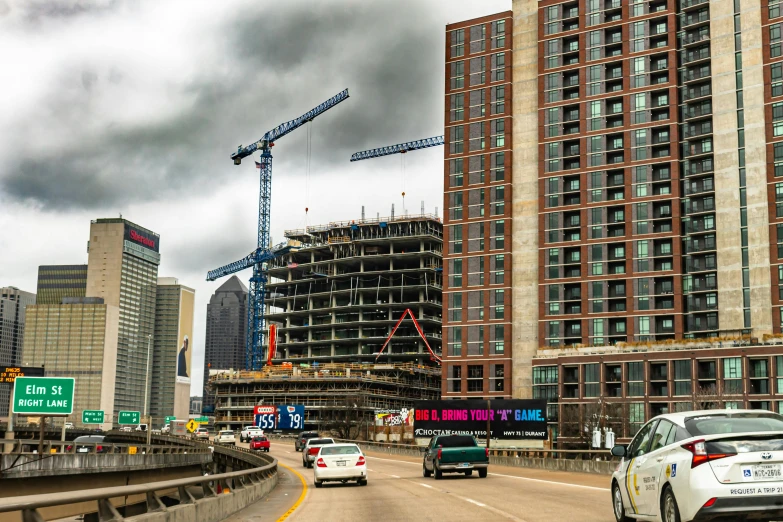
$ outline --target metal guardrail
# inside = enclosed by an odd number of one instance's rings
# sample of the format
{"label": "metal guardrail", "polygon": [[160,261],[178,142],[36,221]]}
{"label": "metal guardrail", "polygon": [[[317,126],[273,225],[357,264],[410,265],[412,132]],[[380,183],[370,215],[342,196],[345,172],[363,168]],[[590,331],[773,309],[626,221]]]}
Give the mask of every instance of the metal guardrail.
{"label": "metal guardrail", "polygon": [[[135,443],[95,442],[51,441],[45,440],[43,444],[43,454],[135,454],[185,454],[189,453],[200,454],[213,452],[208,448],[190,447],[179,445],[167,446],[139,444]],[[38,454],[39,441],[27,439],[0,439],[0,447],[4,444],[12,446],[10,454],[19,455],[25,455]],[[78,447],[87,448],[88,451],[78,451]]]}
{"label": "metal guardrail", "polygon": [[[99,521],[108,522],[122,519],[121,515],[108,499],[144,494],[146,498],[147,512],[161,511],[166,509],[156,493],[157,491],[178,489],[180,504],[190,504],[196,501],[187,489],[191,486],[201,486],[204,498],[217,496],[218,490],[229,491],[246,487],[268,479],[277,473],[277,459],[255,453],[245,448],[220,446],[168,436],[155,436],[165,442],[179,442],[185,450],[204,450],[238,458],[250,463],[269,462],[264,465],[238,471],[181,479],[156,482],[144,484],[45,494],[0,498],[0,512],[22,511],[22,518],[24,522],[43,520],[37,510],[41,508],[86,502],[97,501],[97,510]],[[145,435],[125,434],[129,438],[140,438]],[[248,460],[245,455],[254,457]]]}

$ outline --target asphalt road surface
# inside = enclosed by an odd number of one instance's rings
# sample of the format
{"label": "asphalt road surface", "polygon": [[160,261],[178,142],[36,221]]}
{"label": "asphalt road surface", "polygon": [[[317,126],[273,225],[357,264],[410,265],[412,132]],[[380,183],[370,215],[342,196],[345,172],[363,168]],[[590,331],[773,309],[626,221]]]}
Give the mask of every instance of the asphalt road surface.
{"label": "asphalt road surface", "polygon": [[368,453],[368,486],[360,487],[355,484],[328,483],[316,490],[313,484],[313,470],[302,467],[301,454],[295,451],[292,443],[272,442],[271,454],[279,460],[280,481],[274,491],[266,498],[225,520],[232,522],[261,522],[281,520],[301,522],[348,521],[363,521],[372,520],[382,522],[405,521],[494,521],[541,522],[545,521],[614,522],[608,476],[548,471],[490,465],[489,476],[481,480],[478,476],[447,475],[441,480],[422,477],[421,458],[396,456],[374,453]]}

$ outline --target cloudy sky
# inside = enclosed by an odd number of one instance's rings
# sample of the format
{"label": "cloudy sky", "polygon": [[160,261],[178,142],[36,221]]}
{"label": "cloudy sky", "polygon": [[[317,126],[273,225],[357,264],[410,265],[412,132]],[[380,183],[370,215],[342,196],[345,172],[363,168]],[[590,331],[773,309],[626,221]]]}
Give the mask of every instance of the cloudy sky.
{"label": "cloudy sky", "polygon": [[[90,219],[120,215],[160,234],[162,261],[158,275],[175,277],[197,291],[193,367],[203,367],[206,303],[222,281],[205,282],[206,271],[243,257],[255,247],[259,182],[252,160],[236,168],[228,158],[239,144],[250,144],[279,123],[292,119],[347,87],[351,98],[277,143],[274,149],[272,240],[282,240],[284,229],[359,217],[363,204],[368,215],[388,215],[393,202],[399,214],[404,190],[407,211],[418,214],[424,200],[426,212],[442,211],[442,149],[434,148],[403,156],[349,163],[353,151],[443,134],[444,25],[512,8],[510,0],[240,0],[202,1],[0,0],[0,222],[0,283],[35,292],[38,264],[85,264]],[[201,395],[201,379],[193,381],[192,394]],[[307,177],[309,133],[310,169]],[[250,271],[238,275],[246,282]]]}

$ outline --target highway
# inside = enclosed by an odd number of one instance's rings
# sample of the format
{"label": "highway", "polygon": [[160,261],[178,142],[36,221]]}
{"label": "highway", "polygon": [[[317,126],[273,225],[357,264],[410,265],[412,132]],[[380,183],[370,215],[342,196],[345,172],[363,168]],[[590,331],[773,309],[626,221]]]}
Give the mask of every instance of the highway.
{"label": "highway", "polygon": [[293,443],[272,442],[271,454],[279,460],[280,484],[268,497],[226,519],[230,522],[260,522],[281,520],[303,522],[368,520],[395,521],[448,521],[508,520],[520,522],[535,522],[571,520],[583,522],[598,521],[613,522],[608,476],[548,471],[490,465],[489,476],[483,480],[477,476],[447,475],[441,480],[422,477],[421,458],[368,453],[368,486],[360,487],[354,484],[328,483],[316,490],[313,485],[313,471],[302,467],[301,454],[294,450]]}

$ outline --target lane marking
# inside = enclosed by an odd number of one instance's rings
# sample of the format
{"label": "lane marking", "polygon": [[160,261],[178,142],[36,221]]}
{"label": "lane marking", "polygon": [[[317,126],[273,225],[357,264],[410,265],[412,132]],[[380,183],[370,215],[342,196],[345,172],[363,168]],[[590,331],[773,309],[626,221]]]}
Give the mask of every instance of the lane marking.
{"label": "lane marking", "polygon": [[433,486],[422,483],[416,483],[424,487],[431,489],[436,489]]}
{"label": "lane marking", "polygon": [[388,475],[394,478],[398,478],[397,479],[401,478],[400,476],[394,475]]}
{"label": "lane marking", "polygon": [[[594,490],[604,492],[611,490],[608,488],[603,488],[570,483],[566,482],[552,481],[548,480],[517,476],[508,475],[496,473],[487,473],[490,475],[496,476],[530,481],[556,485],[560,485]],[[419,463],[417,463],[406,461],[374,457],[366,457],[366,458],[386,461],[405,464],[409,464],[419,466]]]}
{"label": "lane marking", "polygon": [[463,499],[467,501],[481,507],[486,507],[486,505],[477,501],[473,500],[469,498],[465,498]]}
{"label": "lane marking", "polygon": [[489,475],[502,477],[537,482],[555,485],[559,485],[580,488],[604,492],[611,490],[608,488],[602,488],[593,486],[589,486],[565,482],[551,481],[542,479],[538,479],[526,477],[516,476],[494,473],[488,473]]}
{"label": "lane marking", "polygon": [[302,484],[302,492],[297,500],[290,509],[279,518],[276,520],[279,522],[286,520],[302,503],[307,493],[308,488],[305,479],[302,475],[292,468],[284,464],[278,459],[278,466],[282,466],[291,472],[299,478]]}
{"label": "lane marking", "polygon": [[501,517],[517,522],[527,522],[523,519],[521,519],[511,514],[496,508],[466,497],[463,497],[452,492],[426,484],[417,482],[416,484],[432,489],[436,490],[442,493],[450,495],[459,499],[470,503],[492,512]]}

